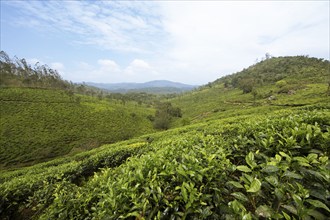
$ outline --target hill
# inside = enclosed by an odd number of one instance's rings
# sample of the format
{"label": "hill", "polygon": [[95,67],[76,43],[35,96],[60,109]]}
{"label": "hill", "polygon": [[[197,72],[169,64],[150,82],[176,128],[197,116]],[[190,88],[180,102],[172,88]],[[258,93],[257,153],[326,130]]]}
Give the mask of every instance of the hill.
{"label": "hill", "polygon": [[[5,219],[193,219],[326,219],[330,214],[329,172],[330,156],[330,130],[329,61],[301,56],[266,59],[239,72],[219,79],[196,90],[177,96],[166,96],[162,101],[169,101],[174,104],[164,103],[159,105],[162,111],[157,110],[155,115],[171,112],[184,117],[173,121],[174,128],[165,131],[138,136],[101,147],[15,170],[5,170],[0,173],[0,218]],[[79,105],[95,116],[108,108],[95,98],[75,95],[72,101],[80,97]],[[102,127],[107,128],[108,123],[99,125],[91,124],[92,130],[97,127],[95,135],[102,131]],[[143,121],[148,113],[142,104],[140,108]],[[11,120],[21,121],[26,115],[19,115]],[[137,110],[140,105],[132,104],[127,110],[132,109]],[[26,92],[16,95],[24,100]],[[130,126],[136,126],[134,121],[127,120]],[[72,113],[71,117],[79,121],[78,116]],[[272,79],[263,76],[268,72]],[[155,96],[141,96],[141,100],[150,97]],[[84,139],[85,133],[76,140]],[[119,103],[114,102],[114,111]],[[7,112],[16,112],[14,107]],[[124,110],[126,105],[120,104]]]}
{"label": "hill", "polygon": [[94,148],[106,143],[112,143],[120,140],[124,140],[147,133],[153,132],[152,123],[147,117],[154,114],[154,109],[139,106],[137,103],[129,102],[124,105],[114,100],[100,100],[96,98],[85,96],[68,94],[68,92],[62,90],[44,89],[22,88],[1,88],[0,93],[1,115],[1,138],[0,143],[1,147],[0,154],[1,167],[7,167],[30,164],[51,159],[52,158],[70,153],[82,151]]}
{"label": "hill", "polygon": [[91,82],[85,83],[88,85],[114,92],[120,93],[135,92],[143,92],[159,94],[180,93],[185,91],[189,91],[197,87],[198,86],[184,84],[182,83],[174,82],[166,80],[154,80],[156,81],[152,81],[143,83],[95,83]]}
{"label": "hill", "polygon": [[223,120],[215,120],[175,129],[101,147],[87,152],[18,170],[0,173],[0,216],[4,219],[30,218],[35,219],[116,219],[120,218],[191,219],[247,219],[270,218],[291,219],[288,217],[324,219],[330,214],[329,193],[327,189],[330,183],[328,174],[330,135],[329,103],[321,105],[275,112],[266,116],[259,114]]}
{"label": "hill", "polygon": [[184,124],[193,123],[203,120],[207,120],[228,117],[233,117],[245,114],[252,114],[260,112],[266,112],[283,108],[313,104],[326,102],[330,102],[329,93],[330,89],[329,85],[330,79],[330,61],[304,56],[294,56],[292,57],[275,57],[264,60],[241,71],[218,79],[194,91],[183,94],[169,100],[174,104],[181,108],[184,117],[177,126]]}

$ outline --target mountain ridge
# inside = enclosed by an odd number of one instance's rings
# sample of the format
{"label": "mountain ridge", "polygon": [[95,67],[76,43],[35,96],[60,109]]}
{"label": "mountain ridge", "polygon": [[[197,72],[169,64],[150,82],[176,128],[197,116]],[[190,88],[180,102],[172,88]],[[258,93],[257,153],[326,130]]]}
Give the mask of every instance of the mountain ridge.
{"label": "mountain ridge", "polygon": [[198,87],[200,85],[191,85],[178,82],[175,82],[167,80],[152,80],[154,81],[149,81],[142,83],[129,82],[117,83],[102,83],[86,82],[86,85],[93,86],[98,88],[121,93],[132,91],[136,92],[137,90],[146,91],[151,88],[155,89],[156,88],[163,88],[164,94],[168,92],[164,88],[167,88],[171,90],[168,93],[188,91]]}

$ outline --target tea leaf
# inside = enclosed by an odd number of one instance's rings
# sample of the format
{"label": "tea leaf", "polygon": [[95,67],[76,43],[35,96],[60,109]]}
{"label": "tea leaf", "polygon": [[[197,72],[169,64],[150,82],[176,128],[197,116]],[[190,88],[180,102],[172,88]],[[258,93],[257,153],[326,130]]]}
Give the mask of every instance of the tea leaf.
{"label": "tea leaf", "polygon": [[297,215],[297,210],[294,206],[288,205],[281,205],[281,206],[293,214]]}
{"label": "tea leaf", "polygon": [[272,216],[273,211],[269,206],[263,205],[261,206],[260,206],[255,210],[257,211],[255,211],[258,216],[265,218],[271,218]]}
{"label": "tea leaf", "polygon": [[271,165],[268,165],[261,170],[263,172],[270,173],[274,172],[278,172],[279,168],[275,166]]}
{"label": "tea leaf", "polygon": [[325,204],[318,200],[307,199],[306,202],[310,203],[312,205],[317,208],[321,208],[326,210],[326,211],[330,212],[330,210]]}
{"label": "tea leaf", "polygon": [[238,166],[237,165],[236,169],[243,172],[252,172],[252,171],[249,167],[242,165]]}
{"label": "tea leaf", "polygon": [[245,157],[246,162],[252,169],[256,167],[257,165],[255,161],[254,160],[254,154],[252,152],[248,152],[250,153]]}
{"label": "tea leaf", "polygon": [[283,176],[296,179],[300,179],[304,178],[300,175],[290,171],[285,171],[285,174],[284,172]]}
{"label": "tea leaf", "polygon": [[256,177],[252,182],[248,190],[246,191],[249,192],[254,193],[258,192],[261,188],[261,183]]}
{"label": "tea leaf", "polygon": [[230,194],[232,195],[237,199],[242,200],[240,201],[247,202],[248,200],[248,199],[243,193],[239,192],[235,192]]}
{"label": "tea leaf", "polygon": [[229,181],[228,184],[230,184],[237,188],[244,188],[243,185],[238,182],[234,181]]}

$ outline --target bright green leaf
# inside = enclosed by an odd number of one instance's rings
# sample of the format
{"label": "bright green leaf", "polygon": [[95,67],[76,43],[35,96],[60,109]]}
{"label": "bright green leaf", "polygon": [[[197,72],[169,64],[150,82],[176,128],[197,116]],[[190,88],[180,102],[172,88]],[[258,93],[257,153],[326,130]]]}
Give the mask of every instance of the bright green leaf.
{"label": "bright green leaf", "polygon": [[287,220],[291,220],[291,217],[286,213],[282,211],[282,215],[283,214],[285,219]]}
{"label": "bright green leaf", "polygon": [[248,167],[244,165],[240,165],[242,166],[237,166],[236,169],[243,172],[252,172],[252,170]]}
{"label": "bright green leaf", "polygon": [[229,181],[228,184],[230,184],[237,188],[244,188],[243,185],[238,182],[234,181]]}
{"label": "bright green leaf", "polygon": [[248,190],[246,191],[249,192],[254,193],[258,192],[261,188],[261,184],[260,179],[259,181],[256,177],[252,182]]}
{"label": "bright green leaf", "polygon": [[185,203],[186,202],[188,201],[188,196],[186,188],[183,186],[181,188],[181,192]]}
{"label": "bright green leaf", "polygon": [[265,178],[267,182],[271,184],[271,185],[275,187],[278,186],[278,180],[277,176],[268,176]]}
{"label": "bright green leaf", "polygon": [[257,165],[255,161],[254,160],[254,154],[252,152],[248,152],[250,153],[245,157],[246,162],[252,169],[256,167]]}

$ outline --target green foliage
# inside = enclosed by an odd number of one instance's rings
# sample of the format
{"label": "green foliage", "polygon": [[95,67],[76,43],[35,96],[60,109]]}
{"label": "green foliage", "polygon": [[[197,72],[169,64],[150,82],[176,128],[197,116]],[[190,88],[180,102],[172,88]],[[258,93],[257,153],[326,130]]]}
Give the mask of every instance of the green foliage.
{"label": "green foliage", "polygon": [[287,82],[284,80],[280,80],[275,83],[276,85],[276,87],[281,88],[282,88],[287,85]]}
{"label": "green foliage", "polygon": [[240,81],[250,79],[256,79],[255,83],[259,86],[265,84],[273,84],[279,81],[283,80],[289,83],[296,80],[301,81],[312,83],[326,83],[329,76],[328,68],[330,64],[328,60],[326,60],[315,58],[310,58],[307,56],[293,56],[291,57],[274,57],[266,59],[243,70],[234,74],[216,80],[213,84],[219,83],[226,82],[230,81],[232,86],[236,87],[240,85]]}
{"label": "green foliage", "polygon": [[153,114],[154,110],[131,103],[124,105],[100,100],[91,97],[72,95],[63,90],[38,89],[24,88],[0,88],[1,119],[0,128],[1,133],[0,144],[0,155],[1,167],[9,167],[30,164],[47,160],[59,156],[91,149],[106,143],[112,143],[120,140],[124,140],[153,131],[152,124],[147,118],[148,115]]}
{"label": "green foliage", "polygon": [[[282,110],[266,116],[253,116],[237,119],[216,120],[208,122],[148,135],[149,143],[139,140],[108,145],[83,154],[76,155],[70,163],[70,158],[54,163],[41,164],[21,170],[1,174],[0,196],[2,200],[2,217],[11,216],[10,213],[21,213],[20,210],[27,209],[32,210],[34,219],[118,219],[122,218],[157,219],[256,219],[264,218],[279,219],[306,219],[310,218],[325,219],[329,214],[329,178],[330,114],[327,105],[291,110]],[[132,151],[128,160],[120,157],[114,165],[99,166],[97,161],[114,161],[117,153]],[[80,170],[86,167],[96,173],[82,181],[72,178]],[[100,170],[99,167],[109,167]]]}
{"label": "green foliage", "polygon": [[243,90],[243,93],[248,93],[252,92],[253,88],[256,86],[255,79],[251,78],[242,78],[244,79],[240,79],[238,83],[238,87]]}
{"label": "green foliage", "polygon": [[[118,95],[101,94],[82,86],[75,88],[94,96],[102,95],[98,98],[76,95],[69,91],[59,90],[21,89],[14,88],[1,90],[1,115],[5,115],[5,121],[1,120],[1,161],[11,162],[28,162],[28,157],[33,158],[46,150],[45,156],[55,152],[65,152],[69,147],[74,155],[24,168],[0,172],[0,219],[7,219],[208,219],[325,219],[330,215],[329,166],[330,127],[329,98],[326,94],[328,61],[300,56],[272,58],[267,55],[267,59],[236,74],[218,80],[201,89],[179,96],[167,96],[159,105],[155,115],[153,109],[144,108],[142,104],[152,104],[158,97],[152,96],[152,102],[148,101],[149,95],[138,94]],[[152,131],[151,122],[157,123],[161,118],[183,127],[148,135],[122,142],[115,141],[131,138]],[[239,85],[252,84],[252,94],[243,94]],[[280,90],[293,88],[297,93],[289,95]],[[116,143],[78,153],[112,141]],[[276,84],[282,79],[288,83],[282,86]],[[267,99],[271,95],[276,95],[276,99]],[[43,149],[36,146],[42,142]]]}
{"label": "green foliage", "polygon": [[163,103],[158,103],[155,115],[154,122],[154,127],[157,129],[161,129],[165,130],[169,129],[171,121],[173,117],[182,117],[181,109],[177,107],[173,107],[171,103],[167,102]]}
{"label": "green foliage", "polygon": [[24,59],[20,59],[16,58],[15,60],[10,59],[8,55],[4,51],[0,51],[0,87],[34,87],[45,88],[68,89],[72,86],[70,83],[62,79],[58,72],[50,68],[46,65],[39,65],[38,63],[33,67]]}
{"label": "green foliage", "polygon": [[[183,116],[190,118],[192,123],[220,118],[236,117],[240,115],[246,115],[277,110],[279,106],[293,107],[299,105],[308,105],[318,103],[330,102],[329,96],[327,97],[329,77],[329,68],[330,64],[328,60],[314,58],[310,58],[305,56],[295,56],[291,57],[270,57],[243,70],[234,74],[223,77],[196,90],[167,100],[182,109]],[[180,119],[173,125],[180,126],[183,124]]]}

